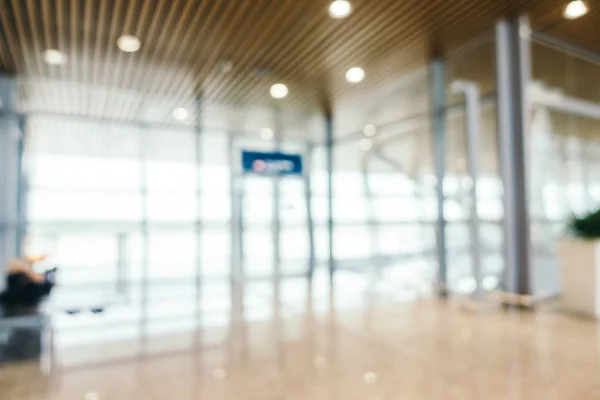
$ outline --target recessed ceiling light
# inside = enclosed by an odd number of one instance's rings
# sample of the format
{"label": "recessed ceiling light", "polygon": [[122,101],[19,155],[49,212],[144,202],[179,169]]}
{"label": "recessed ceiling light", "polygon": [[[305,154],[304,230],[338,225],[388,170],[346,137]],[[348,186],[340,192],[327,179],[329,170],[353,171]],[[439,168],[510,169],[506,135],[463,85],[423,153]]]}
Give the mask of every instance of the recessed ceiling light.
{"label": "recessed ceiling light", "polygon": [[264,140],[270,140],[273,138],[274,134],[273,130],[269,128],[262,128],[260,131],[260,137]]}
{"label": "recessed ceiling light", "polygon": [[174,119],[181,121],[182,121],[188,118],[189,114],[189,111],[185,108],[180,107],[173,110],[172,114]]}
{"label": "recessed ceiling light", "polygon": [[282,99],[284,98],[288,95],[289,91],[286,85],[279,83],[278,83],[271,86],[270,91],[271,96],[276,99]]}
{"label": "recessed ceiling light", "polygon": [[351,83],[357,83],[361,82],[364,78],[365,77],[365,73],[363,69],[359,67],[354,67],[349,69],[346,73],[346,80]]}
{"label": "recessed ceiling light", "polygon": [[360,140],[359,145],[360,149],[364,151],[368,151],[371,150],[372,146],[372,143],[370,139],[365,138]]}
{"label": "recessed ceiling light", "polygon": [[587,14],[589,10],[587,4],[582,0],[574,0],[567,5],[564,10],[564,17],[568,19],[575,19]]}
{"label": "recessed ceiling light", "polygon": [[329,7],[329,13],[331,17],[337,19],[346,17],[350,14],[352,10],[352,6],[348,0],[334,0]]}
{"label": "recessed ceiling light", "polygon": [[377,130],[377,129],[374,125],[370,124],[368,124],[363,128],[363,132],[366,137],[372,137],[376,134]]}
{"label": "recessed ceiling light", "polygon": [[363,379],[366,383],[371,384],[375,383],[378,379],[378,374],[374,372],[368,371],[370,372],[366,372],[363,376]]}
{"label": "recessed ceiling light", "polygon": [[117,39],[117,44],[120,49],[125,52],[135,52],[139,50],[141,46],[141,42],[137,37],[130,35],[122,35]]}
{"label": "recessed ceiling light", "polygon": [[67,58],[66,54],[58,50],[52,49],[48,49],[43,52],[44,61],[49,64],[54,65],[61,65],[66,63],[67,59]]}

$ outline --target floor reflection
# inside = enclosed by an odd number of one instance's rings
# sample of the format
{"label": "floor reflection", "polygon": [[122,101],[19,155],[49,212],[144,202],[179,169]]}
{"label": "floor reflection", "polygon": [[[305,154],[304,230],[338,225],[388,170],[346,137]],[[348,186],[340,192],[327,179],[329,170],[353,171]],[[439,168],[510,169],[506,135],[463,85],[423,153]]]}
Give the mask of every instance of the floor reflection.
{"label": "floor reflection", "polygon": [[0,398],[15,399],[266,399],[515,399],[600,399],[600,340],[598,325],[594,322],[572,318],[550,310],[540,310],[534,313],[510,312],[494,309],[478,314],[466,312],[457,301],[438,301],[418,287],[398,288],[380,277],[340,272],[331,285],[327,274],[317,274],[312,282],[305,279],[286,279],[268,282],[238,282],[230,285],[204,286],[198,302],[165,296],[164,301],[153,301],[141,308],[108,309],[99,314],[56,317],[51,374],[42,375],[36,362],[0,367]]}
{"label": "floor reflection", "polygon": [[[132,357],[141,357],[179,350],[183,351],[200,345],[206,347],[221,346],[235,336],[247,331],[246,325],[257,326],[283,320],[290,322],[307,315],[322,316],[334,309],[338,311],[369,310],[375,305],[412,300],[418,296],[425,296],[427,291],[420,287],[399,288],[373,276],[341,271],[335,275],[333,289],[326,271],[318,271],[311,281],[303,277],[267,281],[229,282],[211,282],[203,284],[199,293],[179,294],[174,287],[171,291],[163,289],[161,295],[154,296],[144,303],[139,299],[127,304],[117,304],[106,307],[102,313],[82,312],[73,315],[57,310],[53,318],[53,360],[56,367],[69,367],[106,362],[111,355],[120,360]],[[198,336],[202,336],[202,343],[198,342]],[[301,332],[294,328],[291,332]]]}

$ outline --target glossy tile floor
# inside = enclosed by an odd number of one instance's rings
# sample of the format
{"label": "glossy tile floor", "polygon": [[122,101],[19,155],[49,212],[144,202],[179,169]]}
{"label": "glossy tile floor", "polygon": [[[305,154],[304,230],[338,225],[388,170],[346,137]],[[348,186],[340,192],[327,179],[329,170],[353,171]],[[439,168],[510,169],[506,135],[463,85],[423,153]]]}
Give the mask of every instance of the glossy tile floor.
{"label": "glossy tile floor", "polygon": [[[51,373],[43,375],[37,362],[0,367],[0,399],[214,399],[257,400],[309,399],[330,400],[439,399],[538,399],[575,400],[600,399],[600,326],[595,322],[565,315],[549,307],[533,312],[505,311],[487,304],[478,312],[468,311],[462,299],[442,301],[430,297],[423,291],[392,287],[376,279],[364,278],[365,283],[337,277],[334,286],[303,282],[272,284],[269,291],[238,284],[233,290],[224,324],[208,324],[200,329],[155,332],[137,337],[116,334],[115,329],[129,329],[124,326],[106,328],[106,340],[58,346],[53,352]],[[141,327],[136,323],[137,332],[146,332],[147,324]],[[202,316],[195,315],[196,321],[206,321]],[[167,325],[178,322],[174,317]]]}

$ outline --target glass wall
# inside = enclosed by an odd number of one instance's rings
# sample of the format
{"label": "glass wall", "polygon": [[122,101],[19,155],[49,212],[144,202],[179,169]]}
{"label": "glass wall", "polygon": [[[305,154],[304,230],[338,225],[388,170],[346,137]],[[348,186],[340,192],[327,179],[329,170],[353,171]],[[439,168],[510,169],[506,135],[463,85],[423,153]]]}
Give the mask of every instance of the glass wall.
{"label": "glass wall", "polygon": [[[600,160],[600,94],[591,83],[600,78],[600,66],[577,57],[549,47],[547,43],[534,41],[532,45],[532,112],[530,132],[529,157],[531,228],[535,292],[538,296],[551,296],[560,292],[560,283],[556,253],[556,242],[564,232],[567,219],[574,214],[580,214],[596,208],[600,200]],[[548,98],[556,99],[550,105]]]}
{"label": "glass wall", "polygon": [[[236,107],[207,103],[201,105],[201,125],[196,128],[194,112],[186,122],[133,121],[34,113],[28,118],[26,151],[28,228],[26,252],[51,255],[46,264],[60,265],[59,287],[53,299],[60,310],[120,304],[122,312],[108,317],[110,323],[134,322],[129,334],[165,329],[169,320],[186,315],[212,322],[210,311],[232,307],[230,279],[270,282],[273,278],[306,276],[311,269],[325,266],[328,259],[328,181],[323,117],[294,111],[264,107]],[[375,92],[335,103],[332,189],[334,257],[338,270],[373,274],[398,287],[428,292],[436,280],[436,181],[427,68],[414,71]],[[449,289],[454,292],[470,292],[475,288],[471,263],[475,246],[480,248],[484,288],[491,291],[501,284],[504,270],[502,184],[499,171],[496,119],[495,37],[488,33],[471,44],[448,55],[445,60],[447,89],[445,169],[444,192]],[[530,141],[531,220],[535,293],[544,295],[558,292],[559,284],[553,245],[569,214],[590,209],[600,200],[600,186],[596,185],[600,147],[597,135],[600,125],[596,119],[553,107],[542,106],[534,101]],[[597,93],[586,84],[596,78],[597,66],[534,43],[533,50],[533,90],[559,90],[566,97],[600,103]],[[291,178],[271,178],[243,175],[240,168],[241,149],[302,153],[307,174]],[[450,88],[457,79],[476,83],[481,93],[480,133],[476,198],[472,196],[473,179],[468,172],[465,98]],[[479,244],[469,240],[469,227],[474,203],[478,205]],[[60,316],[58,326],[72,323]]]}
{"label": "glass wall", "polygon": [[[110,336],[112,326],[120,339],[193,326],[229,323],[215,318],[230,315],[219,311],[231,308],[231,277],[241,280],[272,279],[276,269],[283,277],[306,276],[313,261],[310,257],[310,229],[313,229],[317,267],[327,259],[326,197],[327,185],[323,148],[318,146],[323,137],[323,118],[275,109],[228,109],[207,103],[199,133],[190,121],[180,125],[145,124],[69,116],[31,114],[27,123],[26,161],[28,185],[26,254],[49,254],[44,266],[59,265],[58,286],[53,297],[59,343],[76,344],[90,340],[101,331],[80,332],[81,324],[104,327],[100,334]],[[300,177],[272,178],[242,175],[240,159],[242,150],[279,150],[303,155],[306,174]],[[93,319],[73,318],[66,312],[106,309]],[[242,267],[240,276],[233,276],[238,265]],[[278,130],[284,141],[275,141]]]}
{"label": "glass wall", "polygon": [[335,111],[336,137],[333,154],[334,164],[333,185],[334,255],[337,268],[376,274],[397,285],[427,291],[435,275],[435,182],[431,139],[429,128],[429,108],[427,70],[423,69],[414,72],[398,82],[354,101],[340,104]]}
{"label": "glass wall", "polygon": [[[342,104],[336,110],[336,121],[343,133],[337,134],[334,155],[333,197],[334,205],[334,252],[338,267],[381,274],[404,286],[429,287],[435,282],[437,273],[435,232],[437,217],[436,180],[430,117],[428,71],[422,68],[410,74],[400,81],[352,103]],[[486,34],[464,49],[451,54],[445,59],[447,91],[445,167],[444,189],[449,290],[457,292],[469,292],[474,289],[471,262],[473,244],[469,240],[468,225],[474,200],[470,193],[472,181],[467,169],[467,145],[464,96],[452,92],[451,83],[457,80],[465,80],[478,85],[482,98],[480,121],[479,170],[477,181],[478,222],[481,232],[480,242],[484,287],[490,290],[496,288],[500,281],[503,269],[502,240],[502,188],[498,165],[495,98],[495,47],[493,35]]]}
{"label": "glass wall", "polygon": [[[386,274],[399,270],[408,271],[404,274],[394,273],[402,282],[420,275],[417,280],[432,283],[435,279],[435,266],[433,233],[436,217],[434,164],[429,120],[427,70],[419,70],[385,89],[339,106],[336,112],[336,135],[334,181],[335,254],[339,267]],[[597,185],[600,120],[600,96],[592,84],[600,77],[598,64],[557,51],[546,44],[534,42],[532,46],[532,66],[530,132],[528,139],[528,181],[531,216],[531,237],[533,290],[536,296],[544,297],[558,294],[560,287],[555,251],[556,241],[563,231],[568,217],[597,207],[600,190]],[[471,194],[472,180],[468,172],[466,122],[464,95],[452,91],[452,83],[460,79],[476,84],[481,94],[480,132],[478,153],[477,201],[483,285],[486,290],[502,289],[505,266],[503,239],[504,214],[502,181],[499,167],[497,127],[495,38],[493,32],[488,32],[445,58],[447,90],[444,209],[447,226],[448,283],[452,292],[468,292],[473,290],[472,262],[474,244],[469,240],[469,225],[475,200]],[[428,272],[421,274],[407,260],[403,244],[413,252]],[[401,255],[402,262],[391,261],[390,254]]]}
{"label": "glass wall", "polygon": [[[444,186],[445,202],[444,206],[447,223],[447,247],[449,284],[452,291],[468,292],[474,289],[475,285],[472,273],[473,249],[475,245],[479,246],[483,288],[487,290],[497,289],[501,282],[504,269],[503,242],[503,215],[502,184],[499,169],[496,111],[496,56],[494,35],[490,32],[473,41],[476,45],[467,45],[451,54],[447,59],[447,95],[448,109],[446,115],[447,132],[446,175]],[[476,199],[473,198],[471,190],[473,181],[469,171],[466,123],[465,94],[452,90],[452,84],[457,81],[465,81],[476,85],[480,93],[480,113],[478,117],[478,146],[475,150],[477,157]],[[479,227],[479,244],[472,243],[469,234],[472,208],[477,201],[476,223]]]}

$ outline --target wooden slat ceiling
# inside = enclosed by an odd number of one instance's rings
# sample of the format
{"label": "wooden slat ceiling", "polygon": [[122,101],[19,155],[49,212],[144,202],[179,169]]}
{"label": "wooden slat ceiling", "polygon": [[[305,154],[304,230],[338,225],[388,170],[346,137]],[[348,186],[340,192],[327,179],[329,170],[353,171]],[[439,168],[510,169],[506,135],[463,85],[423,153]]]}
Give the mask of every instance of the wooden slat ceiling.
{"label": "wooden slat ceiling", "polygon": [[[361,92],[373,90],[413,69],[424,65],[432,48],[449,51],[490,28],[498,17],[519,12],[529,12],[533,27],[574,40],[581,38],[581,43],[600,50],[596,32],[600,22],[600,11],[594,10],[581,20],[565,21],[561,16],[565,0],[352,0],[354,11],[347,19],[331,20],[327,11],[330,0],[0,0],[0,70],[32,82],[26,94],[38,108],[68,113],[108,115],[112,118],[140,119],[150,103],[159,99],[162,111],[187,103],[201,90],[209,101],[231,104],[272,104],[267,91],[273,82],[284,82],[289,86],[291,95],[280,104],[307,110],[319,109],[326,103]],[[141,38],[142,46],[137,53],[123,53],[116,47],[116,40],[122,34],[130,34]],[[41,53],[48,48],[58,49],[68,54],[68,63],[60,66],[50,66],[44,63]],[[365,69],[367,77],[363,83],[353,87],[344,81],[344,72],[357,64]],[[272,70],[271,76],[258,77],[252,72],[258,68]],[[231,61],[233,68],[225,74],[221,68],[223,61]]]}

